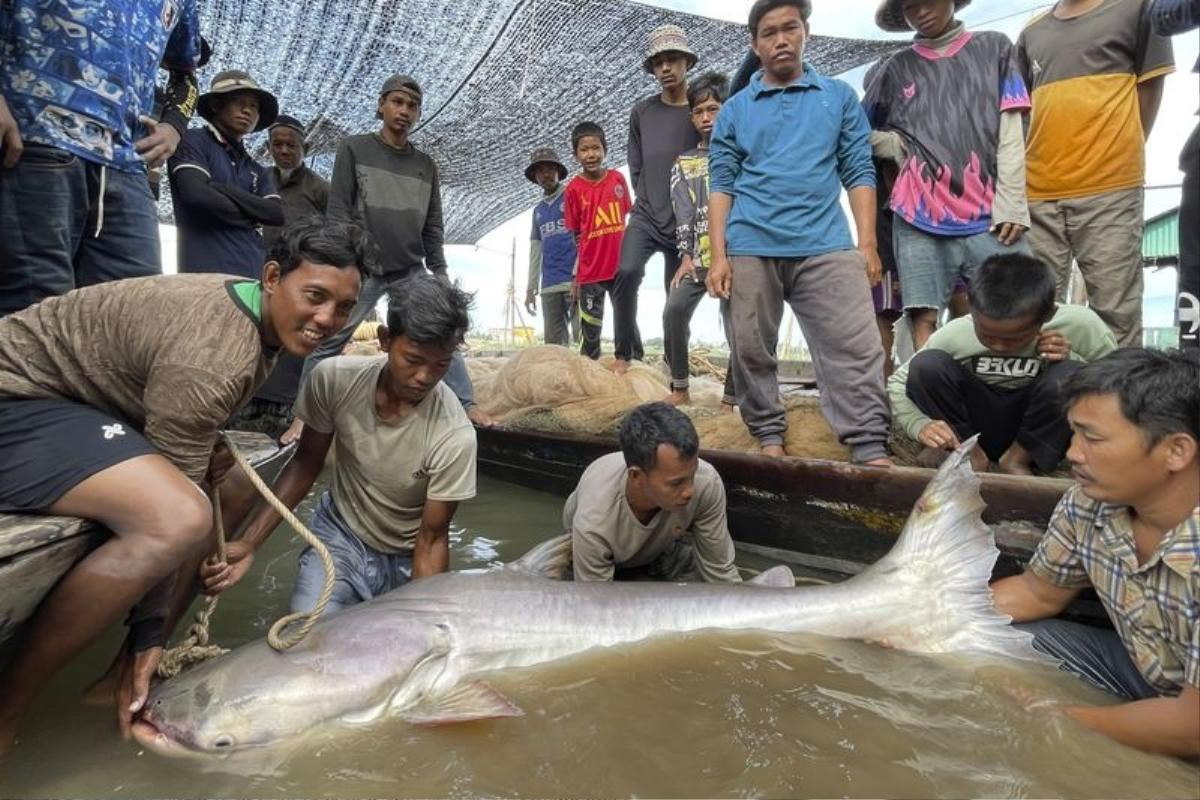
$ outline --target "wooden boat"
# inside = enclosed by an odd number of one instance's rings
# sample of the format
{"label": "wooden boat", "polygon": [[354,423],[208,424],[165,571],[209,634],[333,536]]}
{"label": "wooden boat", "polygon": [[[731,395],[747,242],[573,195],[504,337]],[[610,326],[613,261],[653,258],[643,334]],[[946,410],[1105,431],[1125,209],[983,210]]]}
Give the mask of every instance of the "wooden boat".
{"label": "wooden boat", "polygon": [[[776,460],[745,453],[703,450],[700,455],[715,467],[724,480],[731,533],[739,551],[791,566],[798,574],[818,580],[837,581],[855,574],[889,552],[910,510],[934,474],[932,470],[900,467],[885,470],[829,461],[788,458]],[[496,478],[564,496],[572,492],[582,472],[594,459],[618,449],[615,440],[497,428],[478,430],[479,471]],[[1065,480],[981,474],[981,493],[987,506],[983,519],[993,528],[1001,554],[995,573],[997,577],[1020,571],[1034,551],[1056,504],[1071,483]],[[1085,598],[1073,607],[1071,616],[1102,623],[1105,614],[1096,601]]]}
{"label": "wooden boat", "polygon": [[[19,628],[62,575],[109,535],[102,527],[90,521],[75,518],[38,515],[17,515],[0,513],[0,591],[0,647],[15,635]],[[240,451],[263,473],[279,468],[290,453],[290,449],[281,449],[265,435],[235,432],[231,434]]]}

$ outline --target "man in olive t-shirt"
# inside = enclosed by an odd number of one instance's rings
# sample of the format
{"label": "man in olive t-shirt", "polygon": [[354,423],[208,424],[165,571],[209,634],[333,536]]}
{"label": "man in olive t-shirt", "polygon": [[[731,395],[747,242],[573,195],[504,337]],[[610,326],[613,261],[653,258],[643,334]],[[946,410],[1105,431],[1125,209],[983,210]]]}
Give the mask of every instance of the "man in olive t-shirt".
{"label": "man in olive t-shirt", "polygon": [[[331,551],[338,577],[327,612],[362,602],[417,578],[445,572],[449,562],[449,527],[458,503],[475,495],[476,444],[474,428],[452,390],[441,382],[468,328],[470,295],[423,272],[414,275],[389,297],[388,325],[379,334],[385,357],[337,357],[321,362],[302,387],[296,406],[297,417],[305,423],[296,455],[275,481],[274,491],[292,509],[307,495],[323,467],[330,447],[337,443],[331,488],[323,494],[309,526]],[[279,522],[278,513],[268,507],[251,522],[243,538],[228,545],[226,562],[203,565],[200,572],[207,593],[222,592],[246,574],[254,553]],[[299,577],[290,603],[293,611],[311,611],[322,591],[323,566],[311,547],[301,553]]]}
{"label": "man in olive t-shirt", "polygon": [[702,580],[706,582],[740,582],[740,576],[734,564],[734,546],[727,527],[724,485],[713,467],[698,458],[698,437],[690,419],[679,410],[660,402],[637,407],[626,419],[620,430],[621,451],[599,458],[588,467],[564,508],[563,523],[572,538],[574,579],[581,581],[607,581],[622,577],[648,576],[668,580]]}

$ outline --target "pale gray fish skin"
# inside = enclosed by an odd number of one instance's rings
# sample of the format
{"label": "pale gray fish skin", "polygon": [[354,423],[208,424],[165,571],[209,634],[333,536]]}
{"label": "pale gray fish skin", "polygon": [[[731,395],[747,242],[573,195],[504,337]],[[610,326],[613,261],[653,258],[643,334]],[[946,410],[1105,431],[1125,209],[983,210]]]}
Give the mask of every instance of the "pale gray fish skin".
{"label": "pale gray fish skin", "polygon": [[335,721],[363,723],[387,713],[401,714],[483,673],[550,662],[594,648],[619,646],[661,636],[707,629],[811,634],[872,641],[924,653],[968,653],[1037,659],[1028,636],[1011,628],[1009,619],[993,610],[988,583],[998,552],[979,515],[983,505],[968,455],[974,439],[947,460],[917,504],[892,552],[844,584],[783,589],[749,584],[579,583],[557,581],[512,568],[534,557],[537,549],[516,565],[481,573],[448,573],[414,581],[400,589],[322,620],[301,645],[280,654],[260,640],[163,683],[153,691],[135,734],[143,745],[165,755],[219,755],[276,745]]}

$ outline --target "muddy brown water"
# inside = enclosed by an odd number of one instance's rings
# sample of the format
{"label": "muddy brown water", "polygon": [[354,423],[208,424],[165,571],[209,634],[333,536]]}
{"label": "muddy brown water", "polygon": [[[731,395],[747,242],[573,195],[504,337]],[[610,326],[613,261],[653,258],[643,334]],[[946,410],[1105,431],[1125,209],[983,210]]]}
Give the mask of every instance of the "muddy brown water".
{"label": "muddy brown water", "polygon": [[[1106,740],[1054,714],[1028,712],[1000,687],[1008,682],[1032,686],[1043,696],[1078,702],[1105,702],[1105,698],[1064,674],[1019,665],[993,666],[917,656],[860,643],[753,633],[704,633],[592,653],[548,665],[496,674],[488,680],[526,713],[520,718],[423,730],[395,720],[355,729],[333,726],[310,734],[276,763],[165,759],[119,739],[109,710],[80,706],[80,692],[107,664],[120,635],[115,631],[71,666],[41,698],[8,762],[0,767],[0,797],[542,797],[555,796],[640,797],[943,797],[1200,798],[1200,768],[1175,760],[1145,755]],[[513,559],[558,528],[562,499],[481,477],[479,498],[460,507],[453,535],[453,567],[466,569]],[[228,646],[259,638],[287,605],[301,544],[286,531],[276,532],[243,584],[223,599],[212,629],[217,640]],[[310,515],[315,495],[303,505],[301,518]]]}

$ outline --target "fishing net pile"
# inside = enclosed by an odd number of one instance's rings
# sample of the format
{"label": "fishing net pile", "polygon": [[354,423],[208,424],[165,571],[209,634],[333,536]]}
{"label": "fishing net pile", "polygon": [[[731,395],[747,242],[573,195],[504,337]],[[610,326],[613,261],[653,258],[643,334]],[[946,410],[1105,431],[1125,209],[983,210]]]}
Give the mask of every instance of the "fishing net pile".
{"label": "fishing net pile", "polygon": [[[518,429],[612,437],[626,414],[640,404],[664,399],[670,391],[668,380],[658,366],[634,362],[623,377],[615,373],[611,356],[595,362],[561,346],[538,346],[505,358],[468,357],[467,363],[480,407],[503,425]],[[722,384],[714,376],[704,375],[690,379],[692,405],[681,408],[695,423],[703,448],[757,453],[758,446],[737,414],[721,411]],[[785,402],[788,424],[785,447],[791,456],[847,460],[848,452],[837,440],[821,414],[814,397],[789,397]]]}
{"label": "fishing net pile", "polygon": [[[377,130],[377,91],[387,77],[396,72],[412,75],[423,85],[423,116],[413,131],[414,144],[429,152],[438,164],[445,212],[445,236],[448,243],[471,243],[536,202],[536,191],[522,176],[531,149],[552,144],[569,163],[569,130],[586,118],[605,126],[609,147],[608,164],[624,164],[629,110],[637,100],[656,91],[656,81],[640,67],[647,33],[667,22],[684,27],[701,59],[698,69],[733,73],[749,48],[746,26],[620,0],[208,0],[200,4],[201,28],[213,48],[213,57],[198,77],[204,91],[218,70],[249,69],[262,86],[277,96],[281,111],[306,122],[310,166],[328,178],[338,144],[345,136]],[[805,57],[824,74],[839,74],[894,50],[896,42],[812,36]],[[246,142],[255,156],[267,162],[264,133]],[[165,192],[160,214],[170,220],[169,193]]]}

